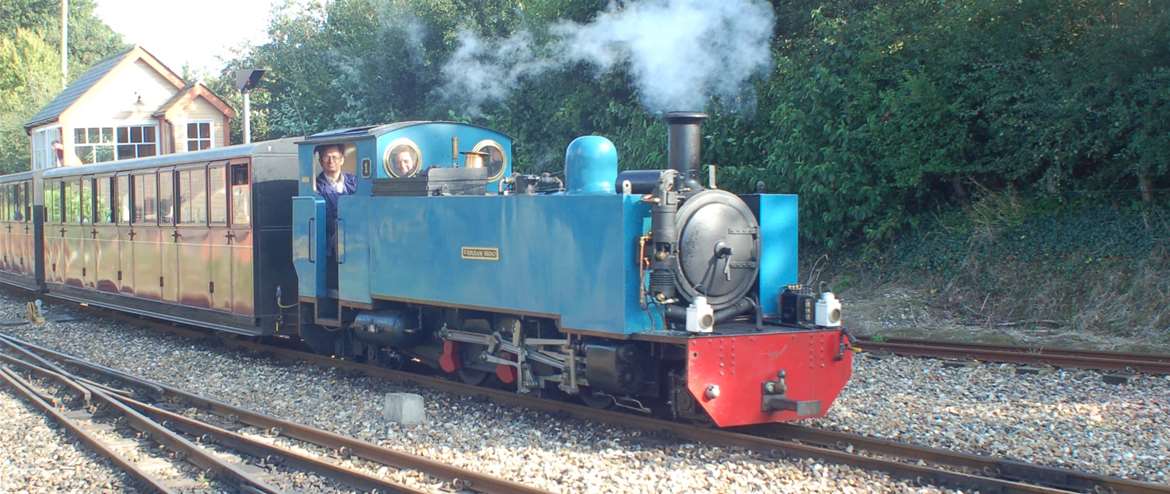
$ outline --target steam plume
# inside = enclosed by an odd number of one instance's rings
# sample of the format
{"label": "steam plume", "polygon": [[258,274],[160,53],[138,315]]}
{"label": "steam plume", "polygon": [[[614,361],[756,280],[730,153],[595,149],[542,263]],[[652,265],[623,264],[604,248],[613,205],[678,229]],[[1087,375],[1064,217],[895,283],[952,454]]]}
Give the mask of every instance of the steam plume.
{"label": "steam plume", "polygon": [[591,65],[599,76],[622,67],[628,67],[642,103],[651,111],[690,110],[702,109],[713,95],[728,100],[744,95],[750,77],[766,72],[771,66],[770,40],[775,14],[768,3],[758,0],[644,0],[619,7],[612,3],[590,23],[558,22],[550,27],[548,43],[536,43],[533,33],[522,31],[502,40],[485,40],[468,31],[459,33],[459,47],[442,70],[449,83],[439,90],[443,95],[463,104],[468,111],[478,112],[484,103],[505,99],[524,78],[581,63]]}

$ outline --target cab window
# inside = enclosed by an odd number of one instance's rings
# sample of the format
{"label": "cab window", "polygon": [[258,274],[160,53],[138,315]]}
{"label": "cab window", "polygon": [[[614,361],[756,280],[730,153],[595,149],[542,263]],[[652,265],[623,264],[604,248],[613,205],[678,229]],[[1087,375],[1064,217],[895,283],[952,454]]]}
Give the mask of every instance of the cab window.
{"label": "cab window", "polygon": [[313,149],[314,151],[313,186],[315,191],[317,186],[316,182],[323,172],[323,166],[324,160],[333,159],[340,155],[341,163],[340,170],[342,174],[355,175],[357,167],[357,159],[356,146],[350,143],[320,144]]}

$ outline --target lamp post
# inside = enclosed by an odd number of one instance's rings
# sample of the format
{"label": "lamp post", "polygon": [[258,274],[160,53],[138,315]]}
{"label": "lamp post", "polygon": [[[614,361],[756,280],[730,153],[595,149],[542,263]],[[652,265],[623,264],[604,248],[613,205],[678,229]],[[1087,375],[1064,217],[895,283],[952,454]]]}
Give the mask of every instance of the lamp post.
{"label": "lamp post", "polygon": [[236,75],[237,89],[241,91],[243,95],[244,112],[244,144],[251,143],[250,104],[250,91],[255,88],[266,71],[265,69],[243,69],[236,71]]}

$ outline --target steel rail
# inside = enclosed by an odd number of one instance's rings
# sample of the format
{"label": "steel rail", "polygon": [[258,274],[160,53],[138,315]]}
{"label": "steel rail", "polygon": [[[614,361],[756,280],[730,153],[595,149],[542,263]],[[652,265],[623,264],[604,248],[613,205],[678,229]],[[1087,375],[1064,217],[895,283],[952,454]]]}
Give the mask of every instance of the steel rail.
{"label": "steel rail", "polygon": [[1092,474],[1064,468],[1044,466],[1013,460],[958,452],[945,449],[914,445],[883,439],[792,424],[769,424],[736,429],[747,433],[800,441],[804,443],[842,449],[851,446],[856,450],[868,451],[874,454],[886,455],[967,469],[1004,479],[1028,482],[1042,481],[1046,485],[1062,489],[1089,492],[1119,492],[1145,494],[1170,494],[1170,486],[1119,478],[1111,476]]}
{"label": "steel rail", "polygon": [[399,468],[414,470],[449,480],[461,488],[489,494],[515,493],[524,494],[547,494],[547,491],[493,476],[449,465],[424,457],[396,451],[367,442],[265,415],[194,394],[87,361],[0,333],[0,339],[36,351],[62,363],[76,366],[134,386],[160,390],[162,396],[173,398],[196,406],[216,415],[226,417],[254,427],[279,430],[280,434],[302,441],[337,450],[343,450],[355,456],[378,463]]}
{"label": "steel rail", "polygon": [[[139,413],[100,389],[86,389],[90,394],[111,409],[120,413],[131,427],[150,436],[154,441],[182,455],[184,460],[211,473],[218,478],[237,487],[241,490],[272,494],[277,494],[283,491],[248,473],[236,466],[209,453],[183,437]],[[15,358],[7,357],[6,361],[47,378],[53,379],[63,384],[76,380],[75,376],[40,367],[35,364]],[[74,383],[78,386],[85,388],[83,384]],[[11,345],[13,341],[6,341]]]}
{"label": "steel rail", "polygon": [[878,341],[861,339],[854,344],[864,350],[874,352],[887,352],[902,355],[958,359],[970,359],[997,362],[1050,365],[1060,367],[1106,370],[1129,370],[1154,374],[1170,374],[1170,356],[1160,355],[1118,353],[1019,347],[996,345],[898,339]]}
{"label": "steel rail", "polygon": [[378,490],[382,492],[391,492],[411,494],[421,494],[427,492],[371,476],[360,471],[346,468],[288,449],[258,441],[245,436],[175,412],[165,410],[129,397],[118,397],[121,401],[159,421],[182,430],[191,435],[208,438],[213,442],[234,450],[246,452],[256,458],[277,459],[282,463],[287,463],[303,470],[311,471],[361,490]]}
{"label": "steel rail", "polygon": [[[837,462],[884,471],[893,475],[914,480],[926,479],[942,485],[974,486],[997,492],[1047,492],[1071,490],[1097,490],[1121,492],[1170,494],[1169,486],[985,456],[900,443],[892,441],[808,428],[802,429],[824,432],[816,442],[809,431],[800,436],[777,440],[773,437],[761,437],[728,430],[714,430],[645,417],[520,395],[513,392],[472,386],[443,379],[353,362],[301,351],[234,338],[221,338],[207,332],[184,328],[101,309],[100,314],[147,328],[158,329],[178,336],[219,342],[231,348],[269,355],[283,359],[355,371],[367,376],[415,384],[451,393],[475,396],[502,404],[567,415],[575,418],[646,430],[667,432],[689,440],[741,447],[766,454],[778,452],[799,457],[824,458],[814,450],[802,450],[793,440],[802,440],[830,447],[841,444],[850,444],[870,452],[981,472],[986,475],[948,476],[946,470],[909,471],[900,469],[906,463],[887,460],[883,462],[859,464],[850,461],[850,454],[840,451],[845,456]],[[800,426],[775,424],[791,435]]]}
{"label": "steel rail", "polygon": [[132,462],[108,447],[99,439],[56,408],[40,398],[38,391],[6,367],[0,367],[0,380],[2,380],[28,402],[53,419],[91,449],[112,462],[120,469],[125,472],[142,486],[157,492],[169,494],[175,492],[150,475],[140,469]]}
{"label": "steel rail", "polygon": [[[508,391],[477,387],[438,378],[351,362],[314,354],[241,340],[217,339],[229,347],[268,354],[275,357],[354,371],[372,377],[421,385],[457,394],[481,397],[501,404],[572,416],[578,419],[671,434],[684,439],[700,443],[743,448],[768,455],[781,455],[798,458],[809,458],[885,472],[895,477],[938,485],[977,489],[990,492],[1039,493],[1070,492],[1061,488],[944,469],[859,454],[792,441],[680,423],[521,395]],[[18,342],[52,357],[75,364],[68,356],[33,344]],[[177,335],[212,338],[205,333],[184,329],[164,326],[165,330]]]}

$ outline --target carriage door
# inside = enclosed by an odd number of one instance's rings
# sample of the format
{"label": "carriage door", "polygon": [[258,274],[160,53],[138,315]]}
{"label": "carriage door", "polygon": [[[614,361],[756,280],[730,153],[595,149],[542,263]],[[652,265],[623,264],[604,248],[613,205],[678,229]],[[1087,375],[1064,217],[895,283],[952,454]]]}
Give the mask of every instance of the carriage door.
{"label": "carriage door", "polygon": [[15,206],[15,189],[13,185],[8,184],[4,185],[0,185],[0,191],[2,191],[3,198],[0,202],[0,223],[2,223],[2,231],[0,231],[0,270],[7,271],[15,271],[12,266],[15,264],[14,245],[13,239],[14,233],[13,210]]}
{"label": "carriage door", "polygon": [[207,191],[208,209],[208,236],[207,241],[209,253],[208,269],[209,273],[207,289],[210,301],[210,307],[216,310],[228,312],[232,311],[232,253],[235,235],[228,225],[229,215],[227,162],[213,162],[208,167]]}
{"label": "carriage door", "polygon": [[[158,178],[158,228],[160,235],[160,269],[158,285],[162,293],[162,299],[167,301],[178,302],[180,282],[178,270],[180,233],[175,223],[176,215],[175,186],[175,173],[172,168],[159,171]],[[199,262],[196,258],[188,262]]]}
{"label": "carriage door", "polygon": [[62,236],[59,231],[62,227],[61,222],[62,209],[61,204],[62,183],[58,181],[46,181],[44,187],[44,195],[45,213],[43,233],[45,267],[44,265],[45,281],[52,283],[59,283],[63,281],[61,268],[61,252]]}
{"label": "carriage door", "polygon": [[119,268],[116,278],[119,292],[133,295],[133,240],[136,235],[131,220],[131,216],[133,208],[132,195],[133,186],[129,175],[121,174],[116,175],[114,197],[114,214],[117,232],[116,240],[119,254]]}
{"label": "carriage door", "polygon": [[74,229],[75,235],[71,243],[76,246],[76,266],[71,261],[71,266],[74,270],[74,274],[83,288],[95,288],[94,278],[95,279],[94,269],[96,262],[94,252],[94,241],[96,234],[93,223],[93,178],[89,176],[80,178],[79,199],[80,204],[77,224]]}
{"label": "carriage door", "polygon": [[[161,250],[165,244],[169,244],[172,230],[168,220],[163,220],[164,225],[160,226],[158,194],[158,174],[152,170],[146,173],[137,174],[132,177],[133,197],[134,204],[130,232],[132,237],[131,248],[131,262],[123,265],[132,271],[130,278],[133,293],[137,296],[149,299],[163,300],[163,273],[167,270],[163,269]],[[174,207],[168,204],[172,212]]]}
{"label": "carriage door", "polygon": [[94,259],[94,284],[98,290],[115,293],[119,292],[121,274],[118,225],[116,223],[115,187],[116,183],[114,176],[99,176],[94,181],[95,212],[92,236]]}
{"label": "carriage door", "polygon": [[23,233],[21,254],[23,262],[22,267],[22,272],[29,276],[35,276],[36,269],[35,242],[36,235],[34,231],[36,226],[33,215],[33,197],[34,193],[31,181],[26,181],[21,184],[23,191],[23,218],[22,231]]}
{"label": "carriage door", "polygon": [[11,231],[9,237],[10,241],[9,248],[13,272],[23,275],[33,273],[31,249],[28,245],[31,239],[31,231],[32,223],[29,213],[29,199],[28,194],[29,190],[27,182],[20,182],[13,185],[15,192],[12,206],[11,217],[13,221],[10,225]]}
{"label": "carriage door", "polygon": [[252,196],[250,185],[250,167],[247,161],[231,163],[229,167],[229,213],[232,269],[232,311],[237,314],[246,315],[253,315],[255,310],[254,303],[254,253],[253,249],[254,239],[251,227]]}
{"label": "carriage door", "polygon": [[198,307],[211,308],[210,293],[211,287],[210,270],[209,233],[207,219],[207,167],[202,165],[176,169],[177,181],[178,220],[176,244],[178,248],[179,261],[178,265],[179,299],[181,304]]}
{"label": "carriage door", "polygon": [[62,222],[56,232],[60,235],[58,271],[61,283],[78,287],[82,286],[81,278],[82,260],[80,231],[82,227],[80,223],[81,205],[81,179],[74,177],[68,177],[63,182],[63,201]]}

